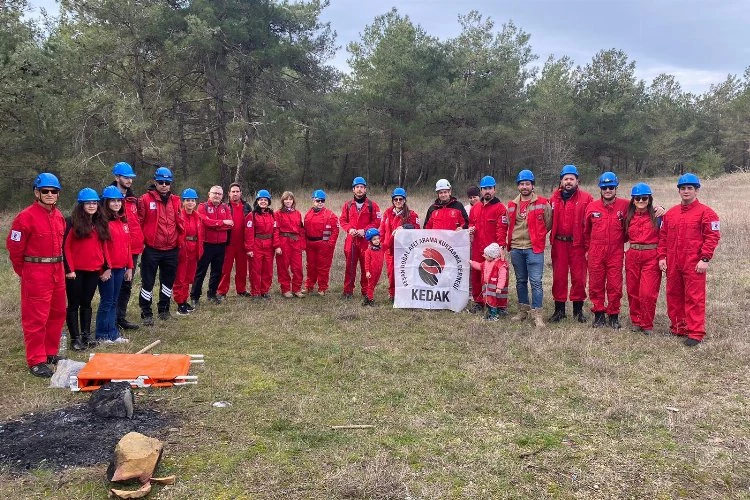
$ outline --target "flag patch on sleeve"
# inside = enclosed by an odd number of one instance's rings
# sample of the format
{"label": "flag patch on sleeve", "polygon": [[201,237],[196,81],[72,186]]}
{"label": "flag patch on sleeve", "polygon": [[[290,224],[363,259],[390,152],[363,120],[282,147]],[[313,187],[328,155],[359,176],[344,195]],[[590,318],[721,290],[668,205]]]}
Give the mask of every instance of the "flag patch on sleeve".
{"label": "flag patch on sleeve", "polygon": [[11,232],[10,239],[17,242],[21,241],[22,232],[16,230],[12,230]]}
{"label": "flag patch on sleeve", "polygon": [[711,229],[714,231],[719,231],[720,229],[720,221],[711,221]]}

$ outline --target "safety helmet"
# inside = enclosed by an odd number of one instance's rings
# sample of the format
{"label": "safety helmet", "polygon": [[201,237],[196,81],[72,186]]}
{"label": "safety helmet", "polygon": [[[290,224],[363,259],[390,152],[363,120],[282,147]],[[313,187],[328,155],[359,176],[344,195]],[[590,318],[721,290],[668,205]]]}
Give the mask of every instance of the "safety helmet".
{"label": "safety helmet", "polygon": [[436,193],[438,191],[445,190],[449,190],[451,189],[451,185],[447,179],[439,179],[436,183],[435,189]]}
{"label": "safety helmet", "polygon": [[118,188],[113,185],[111,185],[104,188],[102,192],[102,199],[124,199],[124,196]]}
{"label": "safety helmet", "polygon": [[363,177],[359,176],[357,177],[355,177],[352,182],[352,188],[356,186],[357,185],[362,185],[366,187],[367,186],[367,182],[366,181]]}
{"label": "safety helmet", "polygon": [[645,183],[638,183],[632,187],[631,192],[631,197],[640,196],[650,196],[653,194],[651,189],[649,185]]}
{"label": "safety helmet", "polygon": [[489,176],[484,176],[480,181],[479,187],[482,188],[487,188],[494,187],[496,184],[494,177],[487,175]]}
{"label": "safety helmet", "polygon": [[315,190],[312,194],[312,199],[317,199],[326,200],[326,194],[323,190],[319,189]]}
{"label": "safety helmet", "polygon": [[91,188],[87,187],[80,190],[77,197],[77,202],[81,203],[88,202],[99,202],[100,198],[97,192]]}
{"label": "safety helmet", "polygon": [[560,179],[562,179],[565,175],[569,175],[569,174],[573,175],[577,178],[579,177],[579,173],[577,167],[572,164],[568,164],[570,165],[565,165],[562,169],[560,173]]}
{"label": "safety helmet", "polygon": [[192,188],[185,188],[181,194],[181,199],[184,200],[190,199],[197,200],[198,198],[198,194],[196,190]]}
{"label": "safety helmet", "polygon": [[696,188],[700,188],[701,184],[699,178],[695,174],[691,173],[685,173],[679,177],[677,184],[678,188],[684,185],[692,185]]}
{"label": "safety helmet", "polygon": [[262,189],[257,192],[255,200],[257,201],[258,199],[262,198],[266,198],[269,202],[270,204],[271,200],[271,196],[269,191],[264,189]]}
{"label": "safety helmet", "polygon": [[407,194],[405,189],[401,187],[397,187],[393,190],[392,195],[392,199],[396,197],[401,197],[406,198]]}
{"label": "safety helmet", "polygon": [[619,185],[619,181],[615,173],[607,171],[601,174],[598,185],[600,188],[607,187],[616,187]]}
{"label": "safety helmet", "polygon": [[365,233],[365,238],[367,241],[371,241],[373,237],[378,236],[380,236],[379,230],[375,228],[369,228]]}
{"label": "safety helmet", "polygon": [[113,166],[112,174],[116,176],[120,176],[130,178],[135,178],[136,175],[131,165],[126,162],[118,162]]}
{"label": "safety helmet", "polygon": [[173,182],[173,175],[170,169],[166,167],[160,167],[156,169],[154,176],[154,180],[157,181]]}
{"label": "safety helmet", "polygon": [[50,173],[40,173],[35,179],[33,186],[34,189],[47,188],[53,188],[61,190],[61,186],[59,181],[57,177]]}
{"label": "safety helmet", "polygon": [[532,171],[528,170],[521,170],[518,174],[516,178],[516,184],[519,184],[520,182],[527,181],[532,182],[530,183],[535,184],[535,177]]}

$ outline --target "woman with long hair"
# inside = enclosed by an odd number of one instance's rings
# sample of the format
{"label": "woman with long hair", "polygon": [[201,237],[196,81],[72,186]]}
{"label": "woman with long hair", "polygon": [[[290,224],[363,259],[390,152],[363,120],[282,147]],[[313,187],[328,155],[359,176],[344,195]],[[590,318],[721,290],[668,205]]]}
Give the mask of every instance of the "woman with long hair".
{"label": "woman with long hair", "polygon": [[389,296],[391,301],[393,301],[395,294],[394,257],[394,236],[398,229],[402,228],[411,229],[419,229],[420,225],[417,213],[409,209],[406,196],[407,196],[405,189],[401,187],[396,187],[392,193],[392,205],[384,212],[379,230],[380,235],[385,258],[389,284]]}
{"label": "woman with long hair", "polygon": [[279,240],[281,252],[276,254],[276,261],[277,275],[282,295],[288,298],[295,296],[301,298],[305,296],[302,290],[302,255],[305,245],[305,233],[301,214],[296,208],[296,201],[294,195],[291,191],[285,191],[281,197],[282,206],[274,215],[279,233]]}
{"label": "woman with long hair", "polygon": [[67,298],[66,321],[70,336],[71,350],[80,351],[97,346],[96,342],[91,338],[92,300],[105,264],[104,243],[110,239],[109,227],[100,207],[98,194],[93,188],[84,188],[79,191],[76,205],[67,221],[64,238],[63,251]]}
{"label": "woman with long hair", "polygon": [[255,200],[253,210],[245,217],[245,249],[248,256],[252,258],[251,277],[250,275],[252,299],[270,299],[270,292],[273,276],[273,253],[280,254],[282,250],[279,246],[279,236],[273,212],[270,207],[271,197],[269,191],[263,189],[258,191]]}
{"label": "woman with long hair", "polygon": [[630,244],[625,256],[626,286],[629,304],[630,317],[633,331],[650,335],[653,330],[653,323],[662,274],[658,264],[657,250],[661,218],[656,218],[651,187],[644,183],[634,185],[631,191],[631,199],[624,223],[627,236]]}
{"label": "woman with long hair", "polygon": [[203,252],[204,226],[196,209],[197,205],[198,193],[194,188],[187,188],[181,193],[184,231],[181,235],[176,276],[173,288],[173,297],[178,306],[177,315],[186,315],[192,313],[196,307],[188,302],[190,286],[194,280],[198,262]]}

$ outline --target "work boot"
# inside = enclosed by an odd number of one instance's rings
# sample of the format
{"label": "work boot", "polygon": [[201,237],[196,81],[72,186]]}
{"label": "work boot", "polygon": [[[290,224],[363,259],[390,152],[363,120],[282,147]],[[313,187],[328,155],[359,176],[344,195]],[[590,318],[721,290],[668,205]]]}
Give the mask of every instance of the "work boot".
{"label": "work boot", "polygon": [[528,304],[519,304],[519,309],[518,313],[511,318],[512,321],[517,322],[525,321],[528,317],[531,309]]}
{"label": "work boot", "polygon": [[594,319],[592,325],[593,328],[601,328],[605,326],[606,326],[606,316],[604,312],[595,312],[594,315]]}
{"label": "work boot", "polygon": [[98,345],[95,339],[91,334],[92,309],[80,309],[81,327],[81,341],[84,346],[89,349],[94,348]]}
{"label": "work boot", "polygon": [[158,318],[163,321],[167,321],[172,319],[172,317],[169,311],[165,310],[166,311],[162,311],[158,312]]}
{"label": "work boot", "polygon": [[30,373],[34,376],[44,378],[52,378],[53,374],[52,370],[44,363],[40,363],[29,368]]}
{"label": "work boot", "polygon": [[685,345],[689,347],[693,347],[696,346],[701,343],[701,341],[696,339],[690,338],[686,338],[684,342]]}
{"label": "work boot", "polygon": [[66,321],[70,336],[70,348],[75,351],[82,351],[86,349],[86,345],[82,342],[78,317],[78,311],[68,311],[66,314]]}
{"label": "work boot", "polygon": [[639,333],[643,331],[643,328],[641,326],[637,325],[632,325],[630,330],[633,332],[638,333]]}
{"label": "work boot", "polygon": [[143,326],[153,326],[154,324],[154,320],[153,315],[149,314],[150,315],[143,315],[142,318],[142,322]]}
{"label": "work boot", "polygon": [[611,328],[617,330],[621,329],[621,325],[619,321],[619,315],[617,314],[610,314],[608,323]]}
{"label": "work boot", "polygon": [[353,298],[353,294],[351,293],[344,292],[341,297],[343,301],[344,300],[350,300]]}
{"label": "work boot", "polygon": [[67,359],[63,356],[55,355],[48,355],[47,358],[47,364],[57,365],[60,360]]}
{"label": "work boot", "polygon": [[566,303],[563,301],[555,301],[555,311],[549,319],[550,322],[558,322],[567,317],[566,315],[565,308]]}
{"label": "work boot", "polygon": [[484,304],[476,302],[475,301],[471,307],[470,306],[469,312],[474,314],[482,312],[484,309]]}
{"label": "work boot", "polygon": [[122,319],[118,320],[118,325],[121,329],[126,330],[135,330],[139,329],[139,325],[135,323],[129,321],[125,318],[120,318]]}
{"label": "work boot", "polygon": [[544,321],[542,315],[543,311],[541,308],[531,309],[531,317],[534,319],[535,327],[539,328],[543,328],[547,326],[546,325]]}
{"label": "work boot", "polygon": [[573,316],[578,322],[583,323],[587,323],[588,319],[583,312],[583,307],[584,301],[573,301]]}

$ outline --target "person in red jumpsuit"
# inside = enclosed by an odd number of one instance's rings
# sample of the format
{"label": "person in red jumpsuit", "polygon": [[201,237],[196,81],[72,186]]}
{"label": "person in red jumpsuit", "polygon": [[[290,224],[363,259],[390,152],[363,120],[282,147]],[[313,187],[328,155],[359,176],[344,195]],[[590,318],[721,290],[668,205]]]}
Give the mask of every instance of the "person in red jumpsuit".
{"label": "person in red jumpsuit", "polygon": [[396,187],[392,193],[392,207],[390,207],[384,212],[379,231],[383,249],[385,253],[386,268],[389,282],[389,293],[390,301],[393,302],[395,295],[394,254],[394,235],[400,228],[411,229],[419,229],[420,225],[417,213],[409,209],[405,199],[407,195],[405,189],[401,187]]}
{"label": "person in red jumpsuit", "polygon": [[183,215],[184,231],[181,236],[175,282],[173,288],[173,297],[178,306],[177,315],[186,315],[194,312],[194,306],[188,302],[190,287],[194,280],[198,262],[203,252],[204,228],[200,215],[196,211],[198,195],[195,189],[187,188],[181,193]]}
{"label": "person in red jumpsuit", "polygon": [[608,324],[612,329],[620,329],[619,317],[622,294],[624,252],[625,235],[624,222],[630,201],[617,197],[618,177],[612,172],[604,172],[599,179],[601,198],[588,204],[584,219],[584,247],[587,253],[589,284],[589,296],[592,302],[592,310],[595,316],[592,326],[597,329]]}
{"label": "person in red jumpsuit", "polygon": [[456,198],[452,196],[452,187],[448,180],[444,179],[439,179],[436,184],[435,190],[437,194],[437,198],[432,205],[428,208],[424,221],[424,229],[451,230],[460,230],[468,228],[468,216],[464,207]]}
{"label": "person in red jumpsuit", "polygon": [[194,281],[191,288],[191,305],[197,306],[202,294],[202,288],[205,277],[210,267],[209,280],[207,291],[207,301],[216,304],[221,304],[224,298],[217,293],[221,277],[229,235],[234,223],[229,206],[223,203],[223,189],[217,185],[213,185],[209,190],[209,196],[207,201],[199,204],[197,211],[201,218],[204,228],[204,248],[197,265]]}
{"label": "person in red jumpsuit", "polygon": [[[487,305],[485,319],[491,321],[498,321],[501,315],[500,310],[507,310],[507,294],[508,266],[507,261],[503,259],[503,254],[501,246],[494,242],[483,249],[482,255],[483,261],[470,260],[470,265],[473,270],[479,272],[481,277],[481,281],[479,287],[483,296],[483,303]],[[506,288],[505,292],[502,288]]]}
{"label": "person in red jumpsuit", "polygon": [[587,319],[583,312],[583,305],[586,298],[586,278],[587,266],[582,232],[584,215],[588,205],[594,198],[579,187],[579,174],[576,165],[565,165],[560,172],[560,187],[550,196],[550,202],[553,212],[552,226],[550,231],[551,257],[553,272],[552,294],[555,305],[555,313],[548,319],[552,322],[559,322],[566,317],[566,302],[569,298],[573,303],[573,316],[578,322],[585,323]]}
{"label": "person in red jumpsuit", "polygon": [[47,363],[57,363],[61,333],[66,314],[65,278],[62,253],[65,219],[56,206],[61,186],[57,177],[49,173],[42,173],[37,176],[33,184],[35,202],[20,212],[12,222],[6,241],[6,246],[13,269],[21,280],[21,325],[23,330],[27,364],[32,375],[39,377],[49,378],[54,374]]}
{"label": "person in red jumpsuit", "polygon": [[699,345],[705,335],[706,273],[720,239],[720,221],[715,211],[700,202],[697,198],[701,185],[699,178],[690,172],[679,177],[677,184],[681,200],[680,204],[670,209],[664,216],[659,239],[658,254],[660,270],[666,271],[667,312],[671,323],[670,330],[673,335],[686,336],[685,344],[689,346]]}
{"label": "person in red jumpsuit", "polygon": [[238,296],[245,297],[251,297],[247,290],[249,262],[244,246],[244,220],[253,208],[243,199],[241,186],[236,182],[229,185],[229,200],[228,204],[234,223],[230,231],[228,244],[226,249],[221,278],[217,291],[217,297],[224,298],[229,290],[232,270],[235,266],[235,289]]}
{"label": "person in red jumpsuit", "polygon": [[329,275],[339,231],[339,225],[338,218],[335,213],[325,207],[326,193],[322,190],[317,190],[312,193],[313,206],[305,215],[304,222],[306,245],[305,243],[306,259],[306,282],[305,286],[307,293],[312,293],[317,283],[319,296],[324,296],[329,288]]}
{"label": "person in red jumpsuit", "polygon": [[279,234],[281,253],[277,253],[276,258],[277,275],[282,295],[287,298],[297,297],[301,298],[305,296],[302,290],[303,273],[302,266],[302,254],[306,243],[305,234],[301,213],[296,208],[296,201],[292,191],[285,191],[281,196],[282,207],[274,213]]}
{"label": "person in red jumpsuit", "polygon": [[384,252],[381,246],[381,240],[379,230],[374,228],[369,228],[365,234],[365,238],[368,243],[364,258],[365,262],[364,275],[367,281],[366,288],[366,294],[361,305],[370,306],[375,306],[374,294],[382,272],[384,260]]}
{"label": "person in red jumpsuit", "polygon": [[367,183],[363,177],[355,177],[352,183],[353,199],[349,200],[343,205],[340,220],[340,226],[347,235],[344,246],[344,252],[346,261],[345,268],[345,277],[342,298],[346,300],[352,298],[355,285],[357,267],[359,263],[360,271],[360,284],[362,295],[366,295],[367,280],[364,269],[364,255],[367,245],[364,237],[367,229],[376,229],[380,226],[381,218],[380,209],[376,203],[367,197]]}
{"label": "person in red jumpsuit", "polygon": [[638,183],[631,189],[631,199],[625,220],[625,230],[629,243],[629,247],[625,254],[626,289],[628,296],[629,312],[633,331],[650,335],[653,330],[653,323],[662,275],[658,265],[657,250],[661,220],[656,218],[651,187],[644,183]]}
{"label": "person in red jumpsuit", "polygon": [[[471,258],[478,262],[482,260],[484,249],[493,242],[498,244],[501,249],[501,260],[506,261],[505,249],[508,227],[508,219],[506,206],[495,196],[496,186],[495,179],[491,176],[484,176],[480,182],[481,201],[473,206],[469,215],[469,231],[472,236],[471,253]],[[481,312],[484,307],[484,296],[482,292],[482,273],[476,269],[472,269],[470,277],[471,281],[471,286],[474,303],[470,311],[474,313]],[[507,281],[498,285],[500,289],[499,293],[507,299],[507,289],[508,285]],[[506,308],[500,308],[497,314],[506,315]]]}
{"label": "person in red jumpsuit", "polygon": [[270,299],[270,292],[273,276],[273,255],[281,253],[278,230],[272,209],[270,208],[271,198],[270,192],[264,189],[257,192],[253,211],[249,213],[245,220],[245,249],[248,256],[252,258],[251,285],[252,299]]}

